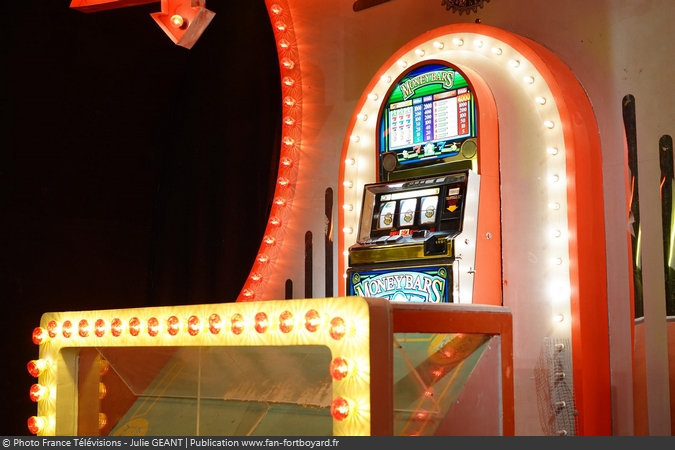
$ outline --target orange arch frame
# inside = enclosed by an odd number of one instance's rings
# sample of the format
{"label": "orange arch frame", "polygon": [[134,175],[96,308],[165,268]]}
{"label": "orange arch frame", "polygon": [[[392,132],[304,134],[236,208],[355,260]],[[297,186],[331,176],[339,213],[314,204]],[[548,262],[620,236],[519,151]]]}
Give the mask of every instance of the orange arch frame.
{"label": "orange arch frame", "polygon": [[[569,231],[571,333],[572,333],[574,385],[580,435],[611,435],[611,400],[609,354],[609,335],[606,272],[606,260],[601,152],[599,134],[593,110],[582,86],[567,65],[552,52],[540,44],[501,29],[480,24],[464,23],[450,25],[432,30],[411,41],[390,57],[366,87],[354,110],[361,109],[383,73],[403,55],[424,43],[451,33],[475,33],[489,36],[512,47],[529,60],[543,77],[555,99],[563,130],[566,160],[568,216]],[[343,160],[348,151],[349,137],[356,121],[354,114],[348,125],[342,152]],[[344,259],[338,258],[338,274],[345,274]],[[345,239],[339,234],[338,242],[339,254],[345,249]],[[338,184],[344,180],[344,165],[340,166]],[[340,230],[345,223],[341,211],[338,220]],[[342,205],[344,195],[342,190],[338,190],[338,200]],[[472,78],[473,85],[481,85],[476,79]],[[470,66],[461,68],[470,73]],[[344,292],[344,286],[339,286],[339,292]]]}

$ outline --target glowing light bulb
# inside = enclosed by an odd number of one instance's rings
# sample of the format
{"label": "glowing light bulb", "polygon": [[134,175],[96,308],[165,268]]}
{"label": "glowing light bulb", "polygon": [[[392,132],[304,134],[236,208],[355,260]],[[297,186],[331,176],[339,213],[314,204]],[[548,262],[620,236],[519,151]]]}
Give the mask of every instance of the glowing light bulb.
{"label": "glowing light bulb", "polygon": [[48,332],[45,328],[37,327],[33,330],[32,336],[32,340],[34,344],[39,345],[49,340],[49,336]]}
{"label": "glowing light bulb", "polygon": [[557,230],[552,230],[551,234],[554,238],[558,238],[561,237],[562,233],[561,231],[556,229]]}
{"label": "glowing light bulb", "polygon": [[546,103],[546,98],[539,96],[535,98],[535,102],[536,102],[541,105],[547,104]]}
{"label": "glowing light bulb", "polygon": [[361,114],[357,114],[357,119],[361,120],[362,121],[366,121],[368,119],[368,115],[367,114],[363,114],[359,113]]}
{"label": "glowing light bulb", "polygon": [[295,325],[294,321],[294,317],[291,312],[286,310],[280,314],[279,319],[279,330],[283,333],[288,333],[292,331]]}
{"label": "glowing light bulb", "polygon": [[293,117],[289,116],[285,116],[283,120],[283,124],[287,127],[292,127],[296,124],[296,120]]}
{"label": "glowing light bulb", "polygon": [[287,156],[285,156],[280,159],[280,164],[285,168],[291,168],[294,164],[294,163],[293,159]]}
{"label": "glowing light bulb", "polygon": [[312,332],[316,332],[322,324],[322,320],[320,315],[318,311],[313,309],[308,311],[305,315],[305,327],[308,331]]}
{"label": "glowing light bulb", "polygon": [[103,376],[107,374],[110,368],[110,362],[104,359],[100,359],[99,362],[99,376]]}
{"label": "glowing light bulb", "polygon": [[201,323],[199,317],[193,315],[188,318],[187,324],[187,328],[188,334],[192,336],[196,336],[200,331],[201,327]]}
{"label": "glowing light bulb", "polygon": [[369,93],[367,97],[371,100],[374,101],[376,101],[378,99],[378,95],[374,93]]}
{"label": "glowing light bulb", "polygon": [[250,301],[254,300],[255,296],[255,292],[251,289],[247,288],[242,290],[242,296],[244,297],[245,301]]}
{"label": "glowing light bulb", "polygon": [[528,84],[530,84],[534,83],[534,78],[530,76],[527,76],[523,78],[523,81]]}
{"label": "glowing light bulb", "polygon": [[438,49],[442,49],[444,48],[444,44],[438,41],[435,41],[432,45]]}
{"label": "glowing light bulb", "polygon": [[564,316],[562,314],[558,314],[553,317],[553,320],[558,323],[562,322],[564,320]]}
{"label": "glowing light bulb", "polygon": [[156,337],[158,334],[160,330],[160,324],[159,320],[155,317],[152,317],[148,320],[147,325],[147,329],[148,335],[152,337]]}
{"label": "glowing light bulb", "polygon": [[218,334],[221,330],[223,326],[221,318],[218,314],[212,314],[209,318],[208,323],[209,321],[209,330],[211,334]]}
{"label": "glowing light bulb", "polygon": [[185,21],[183,17],[177,14],[170,17],[170,24],[175,28],[182,28],[185,23]]}
{"label": "glowing light bulb", "polygon": [[255,316],[255,323],[254,327],[257,332],[261,334],[266,332],[268,329],[269,323],[267,314],[264,312],[258,312]]}
{"label": "glowing light bulb", "polygon": [[48,397],[49,393],[49,389],[43,385],[37,384],[33,384],[29,390],[29,394],[31,401],[36,402],[43,400]]}
{"label": "glowing light bulb", "polygon": [[99,385],[99,400],[103,399],[106,397],[107,393],[107,388],[104,383],[100,382]]}
{"label": "glowing light bulb", "polygon": [[342,380],[349,376],[353,372],[350,368],[351,365],[347,359],[340,357],[336,357],[331,361],[329,369],[332,378],[338,381]]}
{"label": "glowing light bulb", "polygon": [[474,43],[475,46],[481,48],[483,46],[483,42],[480,40],[475,40]]}
{"label": "glowing light bulb", "polygon": [[349,181],[345,181],[343,182],[343,186],[344,186],[348,188],[352,188],[353,186],[353,182]]}
{"label": "glowing light bulb", "polygon": [[355,159],[353,158],[347,158],[345,161],[346,164],[350,165],[354,165],[355,163]]}
{"label": "glowing light bulb", "polygon": [[559,176],[554,174],[555,175],[550,176],[549,179],[550,182],[555,183],[559,181]]}
{"label": "glowing light bulb", "polygon": [[[392,79],[391,78],[391,77],[387,75],[382,75],[380,79],[384,82],[386,83],[390,83]],[[369,97],[370,99],[370,94]]]}
{"label": "glowing light bulb", "polygon": [[287,200],[285,198],[281,197],[276,197],[273,202],[276,206],[281,207],[285,206],[287,204]]}
{"label": "glowing light bulb", "polygon": [[141,322],[139,318],[135,317],[134,317],[129,320],[129,333],[133,336],[138,336],[140,332],[141,326]]}
{"label": "glowing light bulb", "polygon": [[31,376],[36,378],[46,371],[50,366],[49,362],[44,359],[40,359],[36,360],[31,360],[27,365],[27,369]]}
{"label": "glowing light bulb", "polygon": [[360,137],[356,135],[352,135],[351,137],[350,135],[350,139],[351,141],[356,143],[360,141]]}
{"label": "glowing light bulb", "polygon": [[408,66],[407,62],[402,60],[398,60],[397,63],[398,66],[402,68],[404,68]]}
{"label": "glowing light bulb", "polygon": [[343,204],[343,209],[347,211],[352,211],[353,209],[353,205],[349,204],[345,204],[344,206]]}
{"label": "glowing light bulb", "polygon": [[279,47],[280,47],[285,50],[289,48],[291,44],[290,43],[290,42],[284,39],[280,39],[278,42]]}
{"label": "glowing light bulb", "polygon": [[282,221],[279,217],[275,216],[271,216],[269,220],[269,224],[274,227],[278,227],[281,226],[282,222]]}
{"label": "glowing light bulb", "polygon": [[284,58],[281,60],[281,64],[285,69],[290,70],[294,68],[295,66],[295,62],[292,60],[288,58]]}
{"label": "glowing light bulb", "polygon": [[518,60],[510,60],[509,63],[510,66],[515,68],[520,66],[520,61]]}
{"label": "glowing light bulb", "polygon": [[293,146],[295,144],[295,140],[289,136],[285,136],[282,141],[283,145],[288,148]]}
{"label": "glowing light bulb", "polygon": [[549,209],[555,210],[559,210],[560,208],[560,204],[556,202],[551,202],[553,203],[549,203]]}
{"label": "glowing light bulb", "polygon": [[114,318],[111,322],[110,328],[111,332],[111,333],[114,337],[118,337],[122,334],[123,330],[123,324],[120,318]]}
{"label": "glowing light bulb", "polygon": [[101,319],[97,319],[95,322],[94,327],[94,334],[98,337],[100,338],[104,336],[107,331],[108,328],[106,323],[105,320]]}
{"label": "glowing light bulb", "polygon": [[180,321],[177,316],[173,315],[174,316],[170,316],[167,320],[167,332],[172,336],[174,336],[178,334],[180,330],[181,326]]}
{"label": "glowing light bulb", "polygon": [[251,281],[255,282],[259,282],[262,281],[263,277],[262,274],[261,274],[257,272],[253,272],[250,276]]}
{"label": "glowing light bulb", "polygon": [[415,52],[416,55],[421,57],[425,55],[425,54],[424,50],[420,49],[416,49]]}
{"label": "glowing light bulb", "polygon": [[353,407],[353,403],[347,399],[340,396],[338,396],[331,401],[331,406],[330,410],[333,418],[338,421],[342,421],[349,417],[352,413]]}
{"label": "glowing light bulb", "polygon": [[63,322],[62,327],[62,335],[66,338],[70,338],[72,335],[72,322],[69,320],[67,320]]}
{"label": "glowing light bulb", "polygon": [[37,435],[45,429],[47,422],[45,418],[38,416],[32,416],[27,420],[27,425],[29,430],[32,434]]}
{"label": "glowing light bulb", "polygon": [[463,39],[458,38],[454,38],[452,41],[455,45],[460,46],[462,46],[464,43]]}
{"label": "glowing light bulb", "polygon": [[497,47],[493,47],[491,50],[493,54],[500,55],[502,54],[502,49]]}
{"label": "glowing light bulb", "polygon": [[552,264],[557,265],[562,265],[562,261],[563,262],[561,258],[552,258],[551,261]]}
{"label": "glowing light bulb", "polygon": [[276,240],[273,236],[269,235],[265,235],[263,238],[263,242],[268,246],[273,246],[276,244]]}
{"label": "glowing light bulb", "polygon": [[283,101],[284,105],[289,108],[294,106],[296,104],[296,100],[293,98],[289,96],[286,96]]}
{"label": "glowing light bulb", "polygon": [[242,334],[245,328],[245,322],[244,318],[241,314],[237,313],[235,313],[231,318],[231,330],[234,335],[238,335]]}
{"label": "glowing light bulb", "polygon": [[269,261],[269,256],[265,254],[259,254],[256,258],[259,264],[263,265],[268,263]]}
{"label": "glowing light bulb", "polygon": [[285,22],[281,21],[277,21],[275,24],[275,28],[280,32],[284,32],[287,28],[287,26]]}
{"label": "glowing light bulb", "polygon": [[353,228],[351,227],[344,227],[343,230],[344,233],[348,234],[352,234],[353,232]]}
{"label": "glowing light bulb", "polygon": [[544,126],[545,126],[550,129],[554,128],[555,125],[554,122],[550,121],[546,120],[548,121],[544,121]]}
{"label": "glowing light bulb", "polygon": [[273,14],[278,16],[282,14],[283,12],[283,8],[277,4],[273,4],[270,8],[270,10]]}
{"label": "glowing light bulb", "polygon": [[553,155],[557,155],[558,153],[558,149],[553,147],[547,148],[547,153]]}
{"label": "glowing light bulb", "polygon": [[104,428],[107,424],[107,417],[105,413],[100,413],[98,414],[99,430],[100,430]]}
{"label": "glowing light bulb", "polygon": [[89,336],[90,330],[90,326],[87,320],[85,319],[80,320],[80,321],[78,325],[78,332],[79,336],[84,338]]}
{"label": "glowing light bulb", "polygon": [[55,338],[58,334],[60,330],[60,326],[58,322],[55,320],[50,320],[48,323],[47,327],[47,331],[50,337],[51,338]]}
{"label": "glowing light bulb", "polygon": [[279,177],[277,181],[278,186],[282,188],[284,188],[290,185],[290,181],[288,178],[284,177]]}
{"label": "glowing light bulb", "polygon": [[296,83],[294,79],[290,77],[285,77],[282,79],[282,83],[286,86],[289,87],[293,87],[295,84]]}
{"label": "glowing light bulb", "polygon": [[348,326],[346,322],[343,318],[339,317],[334,317],[330,323],[329,335],[335,340],[339,340],[343,338],[347,334]]}

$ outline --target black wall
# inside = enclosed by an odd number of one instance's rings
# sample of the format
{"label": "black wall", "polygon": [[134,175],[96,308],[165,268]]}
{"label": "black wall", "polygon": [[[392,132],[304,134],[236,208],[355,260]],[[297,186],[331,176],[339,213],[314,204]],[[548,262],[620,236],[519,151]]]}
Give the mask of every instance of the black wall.
{"label": "black wall", "polygon": [[38,348],[30,339],[44,312],[223,302],[235,300],[253,263],[264,230],[276,173],[280,113],[280,83],[274,37],[263,0],[209,1],[207,7],[217,15],[191,51],[174,45],[148,14],[159,11],[161,3],[88,14],[69,9],[69,0],[23,0],[8,2],[1,47],[2,62],[0,172],[0,336],[3,345],[0,356],[0,435],[29,435],[25,421],[38,410],[27,394],[34,381],[26,370],[27,361],[38,358]]}

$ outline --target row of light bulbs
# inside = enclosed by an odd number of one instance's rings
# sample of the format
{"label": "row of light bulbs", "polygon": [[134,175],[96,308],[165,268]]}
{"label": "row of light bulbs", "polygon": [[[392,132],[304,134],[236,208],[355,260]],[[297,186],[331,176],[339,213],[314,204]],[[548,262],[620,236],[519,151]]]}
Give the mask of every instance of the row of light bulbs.
{"label": "row of light bulbs", "polygon": [[[109,322],[103,319],[98,319],[92,324],[87,318],[76,321],[66,320],[61,323],[55,320],[49,321],[46,328],[38,327],[33,330],[32,339],[37,346],[54,339],[61,338],[69,339],[75,335],[84,338],[94,337],[101,338],[110,335],[117,338],[127,334],[136,337],[144,333],[151,337],[155,337],[162,333],[173,336],[185,333],[195,337],[201,332],[208,330],[213,335],[219,335],[221,331],[238,336],[253,330],[260,334],[278,330],[284,334],[303,329],[312,333],[325,329],[333,340],[337,340],[353,335],[355,331],[354,326],[340,316],[336,316],[327,321],[325,313],[321,313],[315,309],[309,309],[302,318],[298,318],[289,310],[284,311],[276,318],[263,311],[258,312],[251,318],[239,313],[234,313],[226,320],[219,314],[215,313],[204,319],[194,314],[183,320],[174,314],[162,320],[156,317],[151,317],[145,321],[137,317],[132,317],[127,320],[114,318]],[[78,323],[75,330],[74,323]]]}
{"label": "row of light bulbs", "polygon": [[290,215],[298,167],[302,111],[298,96],[301,91],[301,82],[293,23],[286,0],[267,1],[277,44],[280,67],[282,74],[281,86],[282,90],[282,106],[283,112],[282,125],[284,133],[282,138],[278,175],[269,219],[259,251],[248,278],[241,291],[237,301],[252,301],[261,299],[265,283],[271,273],[285,233],[284,223]]}

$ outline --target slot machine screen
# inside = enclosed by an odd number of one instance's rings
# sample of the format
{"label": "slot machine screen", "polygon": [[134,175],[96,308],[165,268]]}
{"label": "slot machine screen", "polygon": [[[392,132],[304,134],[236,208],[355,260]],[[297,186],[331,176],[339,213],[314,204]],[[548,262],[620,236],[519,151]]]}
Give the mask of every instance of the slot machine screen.
{"label": "slot machine screen", "polygon": [[372,229],[374,235],[390,234],[392,230],[397,230],[399,234],[406,235],[413,230],[433,228],[436,224],[439,196],[441,192],[440,187],[418,190],[381,194],[376,198],[377,212],[373,216],[373,225]]}
{"label": "slot machine screen", "polygon": [[412,180],[399,183],[378,183],[365,186],[362,219],[359,234],[359,242],[378,243],[372,240],[391,236],[414,237],[421,232],[424,237],[430,232],[443,231],[450,235],[458,234],[462,229],[462,219],[467,178],[467,172],[460,172],[440,177]]}
{"label": "slot machine screen", "polygon": [[473,95],[469,85],[461,73],[450,67],[438,64],[417,67],[404,76],[395,86],[387,100],[381,116],[380,153],[392,153],[396,155],[398,165],[430,164],[437,160],[459,156],[463,142],[477,136],[475,107]]}

